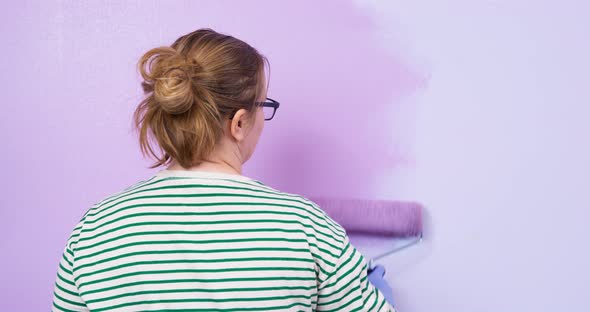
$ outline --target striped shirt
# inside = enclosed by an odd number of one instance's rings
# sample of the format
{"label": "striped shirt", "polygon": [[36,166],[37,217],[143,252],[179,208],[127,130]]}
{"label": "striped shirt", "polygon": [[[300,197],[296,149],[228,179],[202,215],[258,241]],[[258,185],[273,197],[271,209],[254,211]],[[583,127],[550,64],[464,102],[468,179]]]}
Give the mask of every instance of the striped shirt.
{"label": "striped shirt", "polygon": [[52,311],[317,311],[394,311],[379,291],[367,280],[367,264],[363,256],[351,245],[344,229],[327,215],[313,202],[301,196],[278,191],[261,182],[244,176],[224,173],[164,170],[150,178],[109,197],[94,205],[86,212],[68,239],[58,268],[53,297]]}

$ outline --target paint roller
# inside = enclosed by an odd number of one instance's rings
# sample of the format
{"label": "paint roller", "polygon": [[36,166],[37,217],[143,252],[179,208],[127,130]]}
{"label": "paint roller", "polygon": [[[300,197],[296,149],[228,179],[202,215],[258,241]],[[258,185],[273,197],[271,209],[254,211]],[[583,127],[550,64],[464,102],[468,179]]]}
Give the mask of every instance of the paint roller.
{"label": "paint roller", "polygon": [[399,251],[422,241],[422,207],[419,203],[412,202],[381,200],[370,200],[318,197],[316,198],[309,198],[323,210],[333,219],[346,229],[347,233],[354,233],[391,238],[410,239],[407,243],[384,252],[370,259],[369,264],[369,271],[373,270],[374,266],[374,262],[378,259]]}

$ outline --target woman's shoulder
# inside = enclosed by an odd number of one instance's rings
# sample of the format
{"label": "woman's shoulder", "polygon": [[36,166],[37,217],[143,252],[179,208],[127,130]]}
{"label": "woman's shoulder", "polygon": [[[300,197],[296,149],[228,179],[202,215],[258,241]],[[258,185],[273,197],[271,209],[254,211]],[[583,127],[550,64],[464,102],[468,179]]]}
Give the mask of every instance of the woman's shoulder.
{"label": "woman's shoulder", "polygon": [[316,203],[314,201],[303,195],[280,191],[271,187],[266,186],[266,190],[270,191],[276,198],[286,202],[288,206],[295,206],[302,209],[305,214],[305,217],[309,219],[312,225],[320,228],[322,231],[325,230],[332,233],[334,237],[343,238],[346,236],[346,231],[341,225],[334,220]]}
{"label": "woman's shoulder", "polygon": [[282,191],[258,180],[243,176],[234,176],[214,174],[192,173],[187,174],[174,173],[173,175],[167,174],[160,174],[149,177],[104,198],[92,206],[86,213],[83,219],[94,220],[107,213],[116,211],[118,207],[129,202],[140,204],[145,197],[148,202],[161,197],[170,200],[180,200],[173,197],[177,196],[185,201],[206,202],[219,200],[229,202],[236,201],[252,203],[253,208],[265,210],[273,209],[277,212],[297,218],[319,233],[330,233],[335,237],[345,237],[345,230],[324,211],[315,202],[303,195]]}

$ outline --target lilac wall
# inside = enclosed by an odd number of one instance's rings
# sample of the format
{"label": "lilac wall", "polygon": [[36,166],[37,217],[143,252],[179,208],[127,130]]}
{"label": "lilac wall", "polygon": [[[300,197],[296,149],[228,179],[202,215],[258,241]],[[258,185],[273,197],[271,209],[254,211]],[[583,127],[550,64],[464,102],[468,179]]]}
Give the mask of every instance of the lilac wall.
{"label": "lilac wall", "polygon": [[588,311],[590,305],[587,300],[590,256],[587,240],[590,236],[589,219],[590,132],[589,55],[590,4],[583,1],[479,1],[445,1],[425,8],[423,3],[406,1],[362,3],[382,33],[393,34],[382,39],[389,44],[402,43],[409,50],[402,59],[431,73],[427,88],[407,100],[416,108],[414,124],[415,166],[407,167],[403,176],[395,174],[382,181],[394,181],[403,188],[390,191],[397,196],[421,199],[429,209],[429,239],[425,245],[387,261],[402,304],[409,311]]}
{"label": "lilac wall", "polygon": [[395,1],[249,1],[197,1],[58,2],[16,2],[0,11],[3,49],[0,73],[4,112],[0,116],[1,161],[6,165],[0,200],[0,297],[0,311],[36,311],[49,309],[57,263],[71,229],[91,204],[155,172],[146,168],[150,161],[142,160],[131,127],[131,115],[141,96],[135,64],[142,53],[155,46],[171,43],[176,37],[201,27],[210,27],[248,41],[271,61],[270,95],[283,103],[274,120],[267,124],[255,155],[245,168],[245,174],[283,190],[308,195],[337,195],[420,200],[428,207],[427,240],[420,246],[384,260],[401,311],[586,311],[585,282],[590,280],[587,221],[589,216],[588,181],[590,170],[588,73],[590,69],[588,35],[590,6],[569,0],[556,5],[527,1],[446,2],[442,5]]}

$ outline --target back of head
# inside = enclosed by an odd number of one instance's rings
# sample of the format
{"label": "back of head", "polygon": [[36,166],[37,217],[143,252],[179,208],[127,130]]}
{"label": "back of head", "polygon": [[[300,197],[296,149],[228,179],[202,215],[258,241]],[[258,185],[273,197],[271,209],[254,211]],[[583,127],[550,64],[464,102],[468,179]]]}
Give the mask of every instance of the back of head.
{"label": "back of head", "polygon": [[[269,61],[255,49],[246,43],[231,36],[222,34],[207,28],[194,31],[179,38],[170,46],[157,47],[146,52],[138,62],[138,68],[143,79],[142,85],[145,97],[134,112],[134,124],[139,134],[139,140],[142,153],[152,155],[157,160],[150,168],[164,165],[175,159],[184,169],[197,165],[211,153],[223,134],[224,120],[240,109],[245,109],[249,112],[254,112],[256,100],[265,93],[264,64]],[[157,153],[154,144],[156,144],[161,154]]]}

